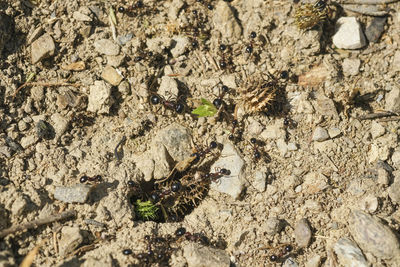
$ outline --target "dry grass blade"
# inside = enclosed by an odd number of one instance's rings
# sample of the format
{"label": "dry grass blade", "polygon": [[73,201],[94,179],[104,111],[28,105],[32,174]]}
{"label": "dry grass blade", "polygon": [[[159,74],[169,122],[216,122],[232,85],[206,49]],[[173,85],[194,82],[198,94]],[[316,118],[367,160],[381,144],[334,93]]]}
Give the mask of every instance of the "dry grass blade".
{"label": "dry grass blade", "polygon": [[30,267],[32,264],[35,258],[38,253],[41,246],[41,244],[36,246],[25,256],[25,257],[23,261],[21,262],[20,267]]}

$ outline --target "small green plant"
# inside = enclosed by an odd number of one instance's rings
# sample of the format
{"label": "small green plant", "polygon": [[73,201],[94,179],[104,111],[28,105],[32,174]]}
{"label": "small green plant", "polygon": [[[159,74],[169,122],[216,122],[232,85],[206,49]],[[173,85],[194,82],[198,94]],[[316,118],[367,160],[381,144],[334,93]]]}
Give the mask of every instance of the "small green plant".
{"label": "small green plant", "polygon": [[135,205],[135,212],[138,217],[143,220],[153,220],[157,218],[158,216],[158,210],[159,210],[157,206],[153,204],[150,200],[148,201],[142,201],[139,199],[135,201],[134,207]]}
{"label": "small green plant", "polygon": [[218,111],[216,107],[210,102],[207,100],[203,98],[201,98],[202,105],[201,105],[192,111],[192,114],[198,115],[200,117],[209,117],[214,116],[217,112]]}

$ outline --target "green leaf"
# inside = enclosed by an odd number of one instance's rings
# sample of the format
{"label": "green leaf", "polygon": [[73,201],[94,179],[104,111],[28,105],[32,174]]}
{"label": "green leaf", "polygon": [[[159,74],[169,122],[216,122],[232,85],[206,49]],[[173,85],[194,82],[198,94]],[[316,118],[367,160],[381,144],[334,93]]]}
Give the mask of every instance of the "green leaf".
{"label": "green leaf", "polygon": [[135,213],[137,214],[140,219],[147,220],[153,220],[157,218],[158,207],[155,205],[150,201],[146,201],[142,202],[142,201],[138,199],[135,203]]}
{"label": "green leaf", "polygon": [[217,112],[218,111],[216,107],[210,102],[207,100],[203,98],[201,98],[202,105],[201,105],[192,111],[192,114],[198,115],[200,117],[209,117],[214,116]]}

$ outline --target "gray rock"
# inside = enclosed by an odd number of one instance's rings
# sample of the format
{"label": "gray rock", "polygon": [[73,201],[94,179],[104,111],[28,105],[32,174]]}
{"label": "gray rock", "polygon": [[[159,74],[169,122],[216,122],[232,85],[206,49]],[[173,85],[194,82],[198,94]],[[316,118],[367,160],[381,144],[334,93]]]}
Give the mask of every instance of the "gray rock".
{"label": "gray rock", "polygon": [[112,102],[111,93],[111,86],[107,85],[104,81],[96,81],[95,80],[94,85],[90,86],[90,92],[88,100],[88,104],[87,111],[92,112],[100,114],[108,114],[113,101]]}
{"label": "gray rock", "polygon": [[361,60],[357,58],[355,59],[353,59],[345,58],[342,64],[343,72],[344,75],[347,76],[354,76],[359,74],[359,70],[361,65]]}
{"label": "gray rock", "polygon": [[37,102],[39,102],[43,100],[45,96],[44,91],[44,87],[42,86],[35,86],[33,87],[32,87],[31,91],[31,95],[32,99],[33,99]]}
{"label": "gray rock", "polygon": [[85,203],[90,193],[92,186],[83,184],[77,184],[73,186],[63,187],[65,186],[57,186],[54,193],[54,198],[63,202],[70,203]]}
{"label": "gray rock", "polygon": [[264,231],[269,235],[273,236],[281,231],[282,227],[282,224],[280,220],[276,217],[271,217],[267,219],[265,223],[261,225],[261,227],[260,231]]}
{"label": "gray rock", "polygon": [[101,54],[107,55],[110,56],[114,56],[118,55],[120,51],[120,47],[112,40],[108,39],[99,39],[101,40],[96,40],[94,43],[95,50]]}
{"label": "gray rock", "polygon": [[242,33],[242,29],[239,23],[236,19],[231,7],[230,4],[224,1],[219,1],[216,5],[212,20],[213,25],[215,29],[221,33],[224,42],[233,43],[241,37]]}
{"label": "gray rock", "polygon": [[363,32],[361,26],[355,17],[342,17],[338,19],[336,26],[336,32],[333,38],[333,44],[337,47],[341,49],[358,49],[364,47],[366,44],[366,40]]}
{"label": "gray rock", "polygon": [[389,196],[394,203],[400,204],[400,177],[398,176],[394,178],[394,182],[393,183],[388,189]]}
{"label": "gray rock", "polygon": [[267,177],[266,172],[265,172],[258,170],[254,173],[254,178],[253,185],[257,191],[262,192],[264,192],[266,188],[266,181]]}
{"label": "gray rock", "polygon": [[171,50],[171,52],[172,56],[176,58],[185,53],[186,49],[189,47],[190,43],[189,39],[188,37],[180,36],[175,36],[173,39],[173,47]]}
{"label": "gray rock", "polygon": [[386,94],[385,99],[386,101],[385,106],[385,110],[395,112],[400,112],[400,90],[399,86],[395,86],[390,92]]}
{"label": "gray rock", "polygon": [[118,73],[116,69],[112,67],[107,65],[103,70],[101,76],[104,80],[114,86],[118,86],[123,79],[122,75],[119,73]]}
{"label": "gray rock", "polygon": [[183,247],[183,254],[187,261],[189,267],[211,267],[209,266],[218,267],[230,267],[230,258],[228,254],[224,250],[216,249],[195,243],[190,243]]}
{"label": "gray rock", "polygon": [[361,248],[364,252],[373,254],[376,257],[384,259],[390,259],[394,257],[398,257],[400,254],[400,245],[398,240],[396,236],[389,227],[385,225],[379,221],[374,217],[362,211],[358,210],[355,210],[351,212],[349,224],[348,226],[351,234],[356,242]]}
{"label": "gray rock", "polygon": [[290,257],[286,259],[282,265],[282,267],[297,267],[298,265],[294,258]]}
{"label": "gray rock", "polygon": [[311,240],[312,234],[311,229],[307,220],[305,219],[300,219],[302,220],[298,221],[295,227],[294,233],[296,242],[299,247],[302,248],[306,248],[309,244]]}
{"label": "gray rock", "polygon": [[373,121],[371,125],[371,127],[370,131],[373,138],[374,139],[375,139],[385,134],[385,128],[379,123],[375,121]]}
{"label": "gray rock", "polygon": [[335,243],[334,248],[338,260],[343,266],[366,267],[370,266],[368,263],[359,247],[352,241],[345,237],[340,239]]}
{"label": "gray rock", "polygon": [[238,199],[244,187],[243,174],[244,160],[240,156],[232,144],[226,143],[221,153],[221,157],[211,166],[211,170],[214,170],[218,168],[225,168],[231,171],[231,174],[228,176],[224,176],[220,178],[218,183],[212,183],[211,186],[212,189],[222,193],[225,193],[231,196],[235,199]]}
{"label": "gray rock", "polygon": [[68,118],[67,120],[65,117],[58,113],[54,113],[51,117],[52,122],[53,120],[53,124],[55,131],[56,135],[59,137],[64,134],[64,133],[67,129],[69,124]]}
{"label": "gray rock", "polygon": [[400,50],[397,50],[394,55],[392,65],[392,70],[396,72],[396,71],[400,71]]}
{"label": "gray rock", "polygon": [[167,150],[169,154],[175,162],[181,161],[188,157],[192,154],[191,140],[191,136],[186,128],[178,124],[175,123],[159,131],[156,136],[154,140],[154,144],[152,146],[164,145]]}
{"label": "gray rock", "polygon": [[312,138],[313,141],[317,141],[319,142],[324,141],[328,139],[329,139],[329,135],[326,129],[323,128],[319,126],[317,126],[314,131]]}
{"label": "gray rock", "polygon": [[306,264],[305,262],[305,267],[319,267],[321,262],[321,257],[320,255],[316,255],[307,260]]}
{"label": "gray rock", "polygon": [[179,92],[178,85],[177,81],[173,78],[168,76],[164,76],[161,78],[161,82],[158,91],[158,93],[167,99],[170,98],[175,98],[178,96]]}
{"label": "gray rock", "polygon": [[32,64],[35,64],[43,59],[54,55],[55,49],[55,45],[53,39],[50,35],[46,33],[32,43],[31,48],[31,60]]}
{"label": "gray rock", "polygon": [[77,227],[64,226],[61,231],[62,235],[62,236],[59,242],[60,252],[61,255],[66,255],[74,251],[83,241],[83,237],[80,232],[80,229]]}
{"label": "gray rock", "polygon": [[152,148],[151,153],[151,157],[156,164],[155,163],[153,175],[154,179],[160,179],[165,177],[169,174],[170,170],[170,165],[172,165],[172,160],[169,159],[171,158],[169,155],[164,145],[154,145]]}
{"label": "gray rock", "polygon": [[373,17],[372,21],[370,23],[367,27],[365,33],[366,36],[369,42],[377,42],[381,35],[384,30],[384,27],[386,23],[387,19],[386,15],[382,17]]}

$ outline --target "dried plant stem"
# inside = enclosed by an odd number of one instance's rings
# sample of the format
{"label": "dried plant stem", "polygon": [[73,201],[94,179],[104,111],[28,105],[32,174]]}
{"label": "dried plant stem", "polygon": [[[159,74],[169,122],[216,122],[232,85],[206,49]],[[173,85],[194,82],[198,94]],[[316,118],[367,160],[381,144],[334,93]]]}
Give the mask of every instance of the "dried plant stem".
{"label": "dried plant stem", "polygon": [[12,234],[19,231],[30,229],[43,225],[47,224],[72,217],[76,215],[76,212],[73,210],[69,210],[71,211],[66,211],[61,213],[52,215],[48,217],[41,219],[34,220],[30,222],[21,224],[14,226],[11,227],[0,232],[0,238],[2,238],[10,234]]}

